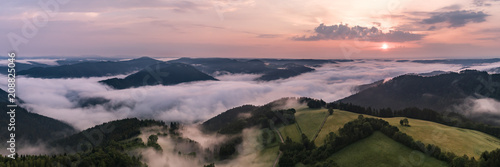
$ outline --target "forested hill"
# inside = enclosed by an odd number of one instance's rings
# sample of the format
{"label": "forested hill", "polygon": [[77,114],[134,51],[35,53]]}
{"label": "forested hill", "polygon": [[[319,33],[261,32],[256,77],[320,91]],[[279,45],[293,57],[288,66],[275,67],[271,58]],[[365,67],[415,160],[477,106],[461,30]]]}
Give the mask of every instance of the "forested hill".
{"label": "forested hill", "polygon": [[217,58],[198,58],[194,59],[190,58],[180,58],[180,59],[168,61],[174,63],[183,63],[192,65],[199,70],[206,73],[211,74],[224,74],[228,73],[233,74],[261,74],[263,75],[255,80],[262,81],[270,81],[280,79],[284,79],[300,75],[309,72],[314,71],[314,69],[305,66],[318,66],[322,64],[329,63],[333,63],[333,61],[325,60],[299,60],[301,59],[293,60],[263,59],[264,60],[256,59],[249,60],[241,59]]}
{"label": "forested hill", "polygon": [[346,98],[339,100],[345,103],[351,103],[367,107],[378,108],[383,108],[402,109],[410,107],[427,108],[439,111],[444,111],[450,107],[461,103],[467,98],[482,98],[487,97],[500,100],[500,74],[494,74],[490,75],[489,73],[472,70],[465,70],[458,73],[448,73],[434,76],[426,77],[418,75],[402,75],[384,83],[366,89]]}
{"label": "forested hill", "polygon": [[57,66],[43,67],[36,67],[25,70],[19,71],[17,75],[26,75],[30,77],[43,78],[68,78],[91,77],[111,76],[114,75],[125,74],[140,70],[148,66],[162,62],[148,57],[141,57],[141,58],[124,61],[91,61],[73,64]]}
{"label": "forested hill", "polygon": [[[315,102],[324,103],[323,101],[303,97],[301,98],[283,98],[269,103],[262,106],[245,105],[228,110],[208,120],[201,124],[203,129],[208,132],[217,132],[223,134],[233,134],[240,133],[244,128],[248,128],[256,126],[262,128],[269,128],[275,125],[295,123],[295,119],[294,115],[296,111],[289,104],[311,104]],[[326,104],[319,104],[322,105]]]}
{"label": "forested hill", "polygon": [[[25,109],[19,106],[15,109],[15,126],[16,138],[18,142],[23,141],[31,143],[35,143],[38,141],[49,141],[61,138],[69,135],[75,133],[75,129],[71,126],[61,121],[34,113],[29,112]],[[0,89],[0,107],[0,111],[3,114],[0,118],[0,123],[4,128],[0,128],[0,140],[3,141],[7,141],[8,134],[10,133],[7,128],[2,125],[8,125],[10,122],[10,115],[6,113],[12,108],[8,108],[7,105],[12,104],[7,101],[7,94],[4,90]],[[7,143],[3,142],[2,145],[5,145]]]}
{"label": "forested hill", "polygon": [[118,120],[105,123],[93,127],[72,135],[68,137],[52,142],[52,145],[62,147],[60,148],[65,148],[65,152],[86,151],[90,150],[97,147],[104,147],[108,146],[111,142],[124,140],[131,138],[140,134],[140,129],[144,127],[157,126],[166,126],[164,122],[157,121],[151,120],[140,120],[136,118],[130,118],[128,119]]}
{"label": "forested hill", "polygon": [[99,81],[116,89],[124,89],[133,87],[137,87],[151,85],[172,85],[187,82],[199,81],[214,80],[218,80],[204,73],[187,64],[177,63],[162,63],[150,66],[136,73],[130,75],[123,79],[115,78]]}

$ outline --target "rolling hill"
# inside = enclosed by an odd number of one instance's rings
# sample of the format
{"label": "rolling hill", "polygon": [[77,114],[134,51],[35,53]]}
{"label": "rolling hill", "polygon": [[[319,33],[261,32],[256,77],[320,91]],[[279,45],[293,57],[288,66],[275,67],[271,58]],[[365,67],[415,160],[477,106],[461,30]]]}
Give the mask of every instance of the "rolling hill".
{"label": "rolling hill", "polygon": [[[45,64],[43,64],[35,62],[30,62],[30,64],[17,62],[16,63],[15,67],[16,71],[21,71],[26,70],[37,67],[50,67],[49,65]],[[7,72],[8,67],[4,65],[0,66],[0,74],[8,74],[8,70]]]}
{"label": "rolling hill", "polygon": [[170,61],[168,62],[183,63],[192,65],[196,68],[208,74],[214,75],[225,74],[261,74],[263,75],[255,80],[262,81],[270,81],[280,79],[284,79],[300,75],[301,74],[313,71],[315,70],[312,68],[306,67],[306,65],[311,65],[318,66],[318,65],[331,62],[327,60],[282,60],[266,59],[262,60],[258,59],[247,60],[243,59],[214,58],[200,58],[196,59],[188,58],[182,58]]}
{"label": "rolling hill", "polygon": [[42,78],[69,78],[92,77],[96,77],[109,76],[129,73],[140,70],[148,66],[162,62],[148,57],[141,57],[141,58],[124,61],[90,61],[73,64],[63,65],[59,66],[41,67],[36,67],[21,71],[16,74],[20,75],[24,75],[29,77]]}
{"label": "rolling hill", "polygon": [[116,142],[125,140],[130,139],[137,136],[141,133],[140,129],[144,127],[157,126],[166,126],[164,122],[155,121],[151,120],[140,120],[136,118],[128,118],[130,119],[125,119],[113,121],[101,124],[72,135],[53,142],[51,144],[65,149],[66,152],[83,151],[87,151],[92,148],[99,147],[105,147]]}
{"label": "rolling hill", "polygon": [[395,110],[402,109],[410,107],[427,108],[438,111],[445,111],[451,107],[463,103],[466,98],[492,98],[500,101],[500,74],[494,74],[490,75],[489,73],[472,70],[465,70],[458,73],[448,73],[426,77],[417,75],[403,75],[395,78],[382,84],[377,84],[361,91],[353,95],[340,100],[344,103],[350,103],[362,106],[376,108],[391,108]]}
{"label": "rolling hill", "polygon": [[257,80],[262,81],[270,81],[280,79],[284,79],[289,78],[300,75],[300,74],[309,72],[314,71],[314,69],[301,65],[290,63],[277,67],[276,69],[272,69],[264,73],[261,77],[257,78]]}
{"label": "rolling hill", "polygon": [[[366,115],[363,117],[374,118],[380,118],[399,128],[401,132],[406,133],[411,136],[416,140],[422,141],[424,143],[437,145],[438,146],[445,151],[449,151],[459,155],[463,155],[465,154],[471,157],[473,156],[477,158],[485,151],[490,151],[500,147],[500,139],[494,137],[478,131],[453,127],[427,121],[409,118],[410,127],[401,126],[399,122],[403,117],[383,118]],[[333,132],[338,134],[338,129],[348,122],[357,119],[360,114],[350,112],[341,110],[335,110],[333,115],[329,116],[314,142],[318,146],[323,145],[323,142],[329,132]],[[302,113],[301,116],[296,116],[297,118],[304,117],[314,118],[317,113],[326,113],[327,109],[314,110],[306,109],[303,111],[300,110],[296,113]],[[318,117],[314,119],[310,119],[310,122],[321,122],[323,118]],[[310,133],[317,132],[318,128],[309,130],[309,132],[305,131],[308,129],[303,128],[304,133]]]}
{"label": "rolling hill", "polygon": [[[16,107],[15,116],[16,126],[15,124],[16,140],[21,141],[27,142],[33,144],[39,141],[50,141],[62,138],[70,135],[76,132],[73,127],[65,123],[55,119],[47,117],[34,113],[32,113],[23,108],[19,106]],[[0,112],[4,113],[0,118],[0,124],[5,125],[10,124],[10,117],[6,113],[12,108],[8,108],[7,105],[12,104],[7,101],[7,92],[0,89],[0,108]],[[0,130],[0,139],[3,141],[7,141],[8,134],[10,133],[5,127]]]}
{"label": "rolling hill", "polygon": [[377,166],[384,167],[399,166],[412,165],[426,167],[445,167],[449,166],[445,162],[441,161],[417,151],[415,151],[393,140],[380,132],[376,132],[368,137],[348,146],[347,147],[332,155],[328,160],[332,160],[337,163],[339,167],[356,166]]}
{"label": "rolling hill", "polygon": [[172,85],[187,82],[199,81],[214,80],[218,80],[198,70],[191,66],[186,64],[176,63],[160,63],[160,64],[149,66],[149,67],[138,72],[130,75],[122,79],[117,78],[113,78],[105,80],[99,82],[110,86],[116,89],[124,89],[133,87],[137,87],[151,85]]}

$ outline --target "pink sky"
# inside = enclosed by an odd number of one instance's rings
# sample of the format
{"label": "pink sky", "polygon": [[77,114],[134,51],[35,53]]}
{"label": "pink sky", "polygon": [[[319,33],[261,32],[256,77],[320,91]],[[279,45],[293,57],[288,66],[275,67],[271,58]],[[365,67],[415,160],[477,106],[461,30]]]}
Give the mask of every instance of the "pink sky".
{"label": "pink sky", "polygon": [[[326,59],[393,58],[411,59],[422,58],[479,58],[500,57],[500,0],[424,0],[420,1],[402,0],[355,0],[349,1],[315,0],[306,1],[290,0],[153,0],[149,1],[129,0],[7,0],[0,2],[0,31],[4,36],[0,42],[0,51],[4,54],[16,48],[18,55],[28,57],[53,56],[75,56],[90,55],[132,57],[144,56],[159,57],[219,57],[270,58],[322,58]],[[56,2],[46,8],[38,2]],[[57,12],[48,13],[44,9]]]}

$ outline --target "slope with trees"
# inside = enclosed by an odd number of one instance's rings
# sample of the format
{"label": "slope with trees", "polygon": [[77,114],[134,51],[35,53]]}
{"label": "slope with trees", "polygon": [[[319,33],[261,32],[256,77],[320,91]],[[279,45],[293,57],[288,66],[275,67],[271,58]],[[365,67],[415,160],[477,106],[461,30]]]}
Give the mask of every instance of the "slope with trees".
{"label": "slope with trees", "polygon": [[366,89],[346,98],[339,100],[345,103],[352,103],[358,105],[379,109],[385,108],[389,108],[398,110],[410,107],[416,107],[421,109],[426,108],[443,112],[455,105],[460,104],[467,98],[483,98],[487,97],[500,100],[500,74],[494,74],[490,75],[489,73],[472,70],[465,70],[458,73],[448,73],[434,76],[426,77],[408,74],[397,77],[387,82]]}
{"label": "slope with trees", "polygon": [[59,66],[41,67],[36,67],[25,70],[20,71],[16,74],[20,75],[24,75],[29,77],[42,78],[70,78],[93,77],[112,76],[114,75],[125,74],[140,70],[148,66],[162,62],[148,57],[141,57],[141,58],[124,61],[90,61],[72,64],[63,65]]}
{"label": "slope with trees", "polygon": [[[70,135],[76,132],[74,128],[66,123],[58,120],[30,112],[18,105],[15,109],[15,121],[16,123],[15,128],[16,136],[16,140],[20,143],[21,141],[33,144],[39,141],[50,141],[62,138]],[[0,88],[0,111],[3,114],[0,118],[0,125],[8,125],[10,122],[10,117],[7,113],[11,108],[6,107],[12,103],[8,103],[7,94],[9,94]],[[1,141],[6,141],[10,133],[6,127],[0,129],[0,137]],[[22,101],[22,100],[18,98],[18,101]]]}
{"label": "slope with trees", "polygon": [[116,89],[124,89],[134,87],[146,86],[151,85],[173,85],[181,83],[197,81],[204,81],[211,80],[215,81],[218,80],[196,69],[190,65],[178,63],[161,63],[159,64],[153,65],[136,73],[130,75],[122,79],[117,78],[113,78],[105,80],[99,82],[110,86]]}

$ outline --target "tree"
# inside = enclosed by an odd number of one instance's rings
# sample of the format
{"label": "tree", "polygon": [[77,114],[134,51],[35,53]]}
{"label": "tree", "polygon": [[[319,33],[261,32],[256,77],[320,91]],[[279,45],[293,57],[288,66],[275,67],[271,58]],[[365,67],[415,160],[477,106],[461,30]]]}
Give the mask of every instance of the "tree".
{"label": "tree", "polygon": [[214,163],[212,163],[208,165],[204,165],[204,167],[215,167]]}
{"label": "tree", "polygon": [[330,108],[328,109],[329,115],[332,115],[334,111],[333,108]]}
{"label": "tree", "polygon": [[403,126],[409,126],[409,121],[406,117],[405,119],[400,120],[400,124]]}

